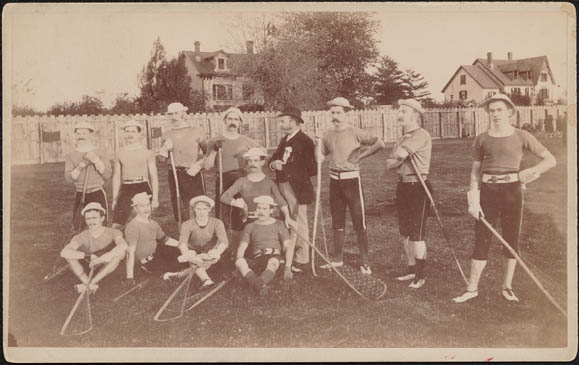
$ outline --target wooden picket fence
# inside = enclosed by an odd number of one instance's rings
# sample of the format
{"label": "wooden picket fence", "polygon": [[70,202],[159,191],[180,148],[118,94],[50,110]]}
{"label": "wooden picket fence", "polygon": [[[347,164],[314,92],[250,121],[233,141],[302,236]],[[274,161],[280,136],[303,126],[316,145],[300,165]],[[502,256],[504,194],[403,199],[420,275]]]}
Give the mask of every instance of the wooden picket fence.
{"label": "wooden picket fence", "polygon": [[[74,125],[81,121],[90,121],[96,129],[94,143],[109,153],[112,159],[116,157],[118,151],[125,144],[121,127],[124,122],[130,119],[138,121],[142,125],[144,143],[155,152],[159,152],[161,136],[170,123],[168,116],[161,114],[151,115],[138,114],[134,115],[97,115],[16,117],[12,119],[11,148],[11,165],[63,162],[65,156],[74,146]],[[488,129],[489,116],[483,108],[459,108],[457,109],[428,109],[424,115],[423,126],[433,138],[457,138],[472,137]],[[388,142],[394,141],[401,136],[401,129],[396,122],[396,111],[389,109],[351,111],[351,123]],[[283,135],[279,128],[275,112],[251,112],[243,114],[242,132],[267,148],[275,148]],[[545,120],[552,120],[554,131],[556,119],[567,111],[567,107],[562,105],[518,108],[514,123],[519,127],[526,123],[544,128]],[[222,132],[222,115],[217,113],[187,114],[187,120],[191,125],[201,127],[209,139]],[[302,114],[305,124],[302,129],[312,137],[319,127],[324,130],[330,127],[330,115],[325,111],[307,111]]]}

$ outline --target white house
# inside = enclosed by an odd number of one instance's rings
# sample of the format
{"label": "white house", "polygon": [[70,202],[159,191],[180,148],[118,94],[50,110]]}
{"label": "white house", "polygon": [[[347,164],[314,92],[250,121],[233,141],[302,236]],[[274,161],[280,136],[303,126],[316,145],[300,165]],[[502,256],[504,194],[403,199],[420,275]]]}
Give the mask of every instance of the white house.
{"label": "white house", "polygon": [[464,102],[471,101],[480,102],[497,93],[528,95],[531,99],[531,103],[535,103],[539,95],[547,102],[552,102],[556,100],[558,87],[555,82],[547,57],[545,56],[513,60],[511,51],[506,59],[493,59],[493,54],[489,52],[486,59],[476,58],[472,65],[461,65],[442,89],[446,102],[460,101]]}

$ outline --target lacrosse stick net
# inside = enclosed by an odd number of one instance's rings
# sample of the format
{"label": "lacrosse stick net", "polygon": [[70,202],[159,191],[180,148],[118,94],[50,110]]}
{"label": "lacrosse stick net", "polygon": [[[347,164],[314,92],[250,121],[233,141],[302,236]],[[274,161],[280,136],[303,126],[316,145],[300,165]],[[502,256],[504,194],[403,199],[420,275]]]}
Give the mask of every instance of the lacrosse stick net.
{"label": "lacrosse stick net", "polygon": [[189,293],[190,284],[194,273],[192,269],[187,269],[179,273],[178,278],[184,277],[183,281],[179,285],[170,295],[156,314],[153,319],[159,322],[164,322],[180,318],[184,314]]}
{"label": "lacrosse stick net", "polygon": [[[93,328],[92,313],[91,314],[90,295],[88,285],[84,285],[82,291],[79,296],[64,323],[60,333],[63,336],[72,336],[85,334]],[[91,268],[88,281],[91,281],[94,272],[94,268]]]}

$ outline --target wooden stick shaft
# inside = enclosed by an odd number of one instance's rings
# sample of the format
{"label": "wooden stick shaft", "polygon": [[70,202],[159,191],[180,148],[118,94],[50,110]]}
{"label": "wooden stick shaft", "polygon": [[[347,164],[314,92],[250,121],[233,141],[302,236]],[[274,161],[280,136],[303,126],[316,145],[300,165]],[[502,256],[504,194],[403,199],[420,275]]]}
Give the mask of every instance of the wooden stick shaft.
{"label": "wooden stick shaft", "polygon": [[168,151],[171,163],[173,176],[175,182],[176,198],[177,203],[178,219],[178,228],[180,229],[182,221],[181,212],[181,201],[178,177],[175,164],[173,153],[172,151]]}
{"label": "wooden stick shaft", "polygon": [[[162,321],[164,320],[159,320],[159,318],[162,313],[168,306],[174,298],[184,286],[188,286],[194,273],[192,270],[191,271],[178,287],[177,287],[169,297],[164,303],[157,313],[155,314],[154,319],[156,321]],[[179,316],[171,319],[174,319],[179,317],[183,314],[184,308],[183,309]],[[185,303],[186,302],[183,302],[183,308]],[[187,295],[185,295],[186,299]]]}

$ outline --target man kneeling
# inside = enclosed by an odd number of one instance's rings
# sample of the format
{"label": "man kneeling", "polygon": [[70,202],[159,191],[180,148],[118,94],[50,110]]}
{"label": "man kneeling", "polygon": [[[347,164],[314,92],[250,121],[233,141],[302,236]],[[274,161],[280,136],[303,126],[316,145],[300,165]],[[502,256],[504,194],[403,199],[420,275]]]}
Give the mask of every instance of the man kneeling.
{"label": "man kneeling", "polygon": [[[127,249],[127,244],[119,230],[103,226],[106,210],[97,202],[88,203],[80,212],[89,228],[73,237],[71,241],[61,250],[61,257],[66,259],[73,273],[80,279],[82,283],[75,286],[80,293],[88,287],[93,294],[98,288],[98,283],[105,277],[115,270],[124,256]],[[81,263],[82,259],[90,260],[89,269],[102,264],[105,265],[91,278],[86,274],[85,269]],[[113,241],[116,246],[110,250]]]}
{"label": "man kneeling", "polygon": [[[292,276],[291,268],[294,248],[288,231],[283,222],[272,217],[273,206],[277,205],[271,196],[259,196],[253,199],[256,204],[256,210],[257,220],[247,225],[242,232],[240,243],[237,252],[235,265],[243,277],[258,294],[263,296],[267,294],[267,286],[273,279],[280,265],[282,244],[285,252],[285,261],[284,280],[290,280]],[[249,258],[244,258],[247,248],[250,252]],[[255,271],[262,271],[258,277]]]}

